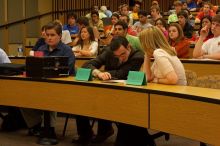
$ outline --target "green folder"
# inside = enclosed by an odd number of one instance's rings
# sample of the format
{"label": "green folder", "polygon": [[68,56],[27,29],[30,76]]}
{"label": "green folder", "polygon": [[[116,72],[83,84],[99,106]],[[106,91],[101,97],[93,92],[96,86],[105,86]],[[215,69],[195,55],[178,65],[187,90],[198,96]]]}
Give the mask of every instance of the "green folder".
{"label": "green folder", "polygon": [[146,77],[144,72],[134,71],[129,71],[129,73],[127,79],[126,84],[135,85],[146,85]]}
{"label": "green folder", "polygon": [[91,69],[85,68],[78,68],[77,71],[75,79],[81,81],[91,81],[92,80],[92,76]]}

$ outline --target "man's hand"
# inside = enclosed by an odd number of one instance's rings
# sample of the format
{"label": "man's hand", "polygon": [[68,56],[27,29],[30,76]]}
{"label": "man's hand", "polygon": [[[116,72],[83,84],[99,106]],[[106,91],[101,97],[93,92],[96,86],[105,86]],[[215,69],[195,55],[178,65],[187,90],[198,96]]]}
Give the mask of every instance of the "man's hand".
{"label": "man's hand", "polygon": [[99,72],[101,73],[97,73],[99,74],[97,75],[99,79],[103,80],[107,80],[111,79],[111,74],[107,72]]}
{"label": "man's hand", "polygon": [[200,37],[204,39],[208,36],[209,30],[207,25],[201,29],[200,33]]}

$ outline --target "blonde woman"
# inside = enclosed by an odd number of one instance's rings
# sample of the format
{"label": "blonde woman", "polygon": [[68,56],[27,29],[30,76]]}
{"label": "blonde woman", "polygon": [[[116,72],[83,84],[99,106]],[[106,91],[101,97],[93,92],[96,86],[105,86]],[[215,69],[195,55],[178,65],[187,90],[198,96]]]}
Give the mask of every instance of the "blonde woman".
{"label": "blonde woman", "polygon": [[[159,28],[158,28],[154,26],[149,28],[142,31],[139,36],[141,44],[145,52],[144,68],[145,74],[146,72],[147,79],[149,82],[151,81],[155,83],[168,84],[186,85],[187,84],[186,79],[184,67],[178,58],[174,48],[171,47],[168,42],[164,35]],[[155,60],[154,61],[151,67],[150,66],[150,57],[153,56]]]}

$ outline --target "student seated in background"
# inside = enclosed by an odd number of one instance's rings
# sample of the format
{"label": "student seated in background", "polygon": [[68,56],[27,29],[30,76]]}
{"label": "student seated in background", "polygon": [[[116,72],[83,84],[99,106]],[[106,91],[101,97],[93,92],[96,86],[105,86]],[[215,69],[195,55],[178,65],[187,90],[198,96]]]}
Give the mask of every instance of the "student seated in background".
{"label": "student seated in background", "polygon": [[169,26],[169,30],[168,28],[169,34],[169,44],[173,47],[174,47],[177,54],[177,57],[180,58],[189,58],[190,41],[184,36],[183,31],[181,27],[178,23],[171,23]]}
{"label": "student seated in background", "polygon": [[[61,40],[64,44],[72,46],[72,41],[70,33],[68,30],[62,30],[62,35]],[[62,22],[60,20],[57,19],[53,21],[59,23],[60,23],[60,24],[63,28]]]}
{"label": "student seated in background", "polygon": [[203,27],[200,32],[200,36],[199,39],[196,44],[193,53],[193,57],[198,58],[218,59],[220,59],[220,14],[215,15],[212,20],[211,30],[214,36],[214,37],[210,39],[205,42],[204,41],[208,35],[209,33],[209,31],[208,26]]}
{"label": "student seated in background", "polygon": [[168,24],[172,23],[173,22],[178,22],[178,19],[177,14],[181,11],[182,7],[182,2],[180,1],[174,1],[174,5],[173,3],[175,10],[172,14],[169,15],[168,20]]}
{"label": "student seated in background", "polygon": [[135,28],[134,29],[133,25],[130,24],[130,19],[128,15],[121,15],[119,19],[121,19],[119,20],[124,22],[128,25],[127,34],[134,36],[137,36],[137,32]]}
{"label": "student seated in background", "polygon": [[126,38],[133,48],[137,49],[142,50],[141,45],[140,47],[140,42],[138,37],[134,36],[128,34],[128,27],[127,23],[126,23],[123,21],[118,21],[115,25],[114,32],[114,36],[121,36],[126,37]]}
{"label": "student seated in background", "polygon": [[194,28],[193,27],[189,22],[188,17],[188,13],[186,11],[182,10],[177,14],[178,18],[178,21],[183,30],[184,34],[184,36],[190,39],[192,38],[193,30]]}
{"label": "student seated in background", "polygon": [[139,34],[143,29],[147,29],[148,27],[153,26],[148,22],[147,13],[147,12],[142,10],[138,12],[139,20],[139,21],[134,24],[134,27]]}
{"label": "student seated in background", "polygon": [[114,29],[114,25],[119,21],[119,15],[117,13],[113,13],[111,17],[111,25],[108,25],[104,27],[105,35],[107,37],[112,34],[113,34]]}
{"label": "student seated in background", "polygon": [[98,42],[95,41],[95,37],[93,32],[93,28],[88,26],[86,27],[82,27],[80,32],[79,39],[76,46],[73,47],[72,50],[75,55],[76,56],[80,57],[81,56],[89,57],[96,56],[98,53]]}
{"label": "student seated in background", "polygon": [[99,30],[104,30],[104,25],[102,20],[100,19],[98,11],[95,11],[95,10],[91,12],[91,19],[89,20],[89,24],[91,27],[95,27]]}
{"label": "student seated in background", "polygon": [[[47,118],[51,119],[48,121],[44,119],[44,123],[47,122],[50,126],[45,128],[45,124],[42,129],[41,126],[43,110],[30,109],[21,109],[22,114],[27,125],[29,129],[29,135],[36,135],[40,136],[37,142],[38,144],[47,145],[53,145],[58,143],[55,132],[56,114],[56,112],[49,112],[48,110],[50,116]],[[43,52],[44,56],[66,56],[70,59],[68,61],[69,69],[69,73],[70,75],[75,74],[75,70],[74,68],[75,62],[75,58],[70,47],[61,42],[62,28],[63,27],[59,24],[61,23],[54,22],[50,22],[45,26],[46,38],[46,44],[40,47],[38,50]]]}
{"label": "student seated in background", "polygon": [[[118,79],[127,79],[128,73],[130,70],[135,71],[139,71],[143,62],[144,58],[144,56],[143,52],[137,49],[132,48],[128,41],[125,37],[119,36],[113,38],[108,48],[105,49],[105,51],[94,59],[84,64],[82,67],[87,68],[91,68],[92,70],[92,75],[97,78],[101,80],[108,80],[117,78]],[[111,125],[112,124],[110,121],[100,120],[98,124],[98,130],[97,135],[94,140],[93,138],[92,140],[93,134],[92,128],[87,117],[82,117],[80,116],[76,118],[77,128],[77,130],[79,135],[79,139],[73,141],[73,142],[78,143],[83,143],[83,144],[91,142],[96,143],[100,143],[104,141],[110,136],[114,133],[114,131]],[[105,66],[104,71],[99,70],[103,65]],[[138,141],[136,141],[138,146]]]}
{"label": "student seated in background", "polygon": [[208,34],[206,38],[203,40],[204,42],[210,39],[211,38],[213,38],[213,35],[211,30],[212,18],[211,16],[205,16],[201,19],[200,26],[200,30],[199,28],[198,33],[195,33],[191,39],[191,41],[195,43],[196,42],[198,41],[200,34],[201,29],[206,26],[208,30]]}
{"label": "student seated in background", "polygon": [[197,7],[196,2],[193,0],[186,0],[188,9],[191,11],[196,11]]}
{"label": "student seated in background", "polygon": [[212,6],[211,3],[207,2],[205,3],[204,4],[204,5],[201,11],[199,12],[198,13],[195,19],[195,23],[200,23],[201,19],[205,16],[211,16],[212,17],[216,15],[215,12],[213,12],[212,8],[211,10]]}
{"label": "student seated in background", "polygon": [[68,30],[69,31],[72,38],[74,38],[78,35],[79,31],[79,28],[76,22],[77,18],[77,15],[74,13],[72,12],[67,14],[67,18],[68,24],[63,25],[63,30]]}
{"label": "student seated in background", "polygon": [[155,21],[160,18],[162,18],[161,14],[160,13],[160,8],[157,6],[151,6],[150,11],[151,19],[148,21],[153,25],[155,25]]}
{"label": "student seated in background", "polygon": [[37,51],[41,46],[46,44],[45,41],[46,35],[45,30],[45,26],[44,24],[41,28],[41,36],[36,43],[32,49],[32,51]]}
{"label": "student seated in background", "polygon": [[[92,12],[93,11],[97,11],[99,15],[99,17],[100,19],[108,17],[103,13],[105,12],[99,11],[99,6],[92,6],[91,11]],[[92,15],[91,17],[91,13],[87,13],[89,14],[86,14],[85,18],[86,17],[89,19],[91,19]]]}
{"label": "student seated in background", "polygon": [[166,38],[168,38],[168,34],[167,25],[164,19],[163,18],[159,18],[155,20],[155,26],[157,27],[162,31]]}

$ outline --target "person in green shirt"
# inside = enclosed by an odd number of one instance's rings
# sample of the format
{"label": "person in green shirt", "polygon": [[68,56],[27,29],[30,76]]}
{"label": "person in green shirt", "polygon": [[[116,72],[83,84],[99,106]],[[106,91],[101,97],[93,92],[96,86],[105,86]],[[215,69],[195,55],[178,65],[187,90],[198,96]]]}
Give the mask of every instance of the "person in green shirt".
{"label": "person in green shirt", "polygon": [[128,25],[124,22],[123,21],[119,21],[115,24],[114,31],[114,36],[121,36],[126,37],[126,38],[130,44],[134,49],[142,50],[139,39],[138,37],[130,35],[127,33],[128,29]]}

